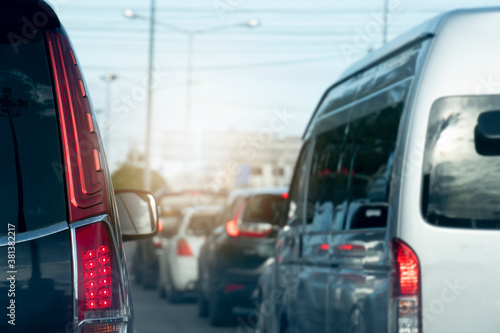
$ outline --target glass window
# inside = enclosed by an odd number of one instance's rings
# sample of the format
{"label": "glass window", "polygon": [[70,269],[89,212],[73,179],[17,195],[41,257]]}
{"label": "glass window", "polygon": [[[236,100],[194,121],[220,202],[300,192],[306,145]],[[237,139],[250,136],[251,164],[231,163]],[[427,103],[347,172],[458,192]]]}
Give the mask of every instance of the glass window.
{"label": "glass window", "polygon": [[[2,159],[0,166],[0,205],[1,219],[5,226],[9,223],[17,226],[17,231],[22,232],[47,226],[66,220],[66,201],[64,189],[57,117],[52,87],[43,39],[40,35],[30,39],[26,44],[18,44],[18,53],[6,36],[14,27],[0,27],[0,155]],[[0,230],[0,236],[7,232],[7,227]]]}
{"label": "glass window", "polygon": [[488,96],[451,97],[438,100],[433,105],[429,119],[424,160],[423,175],[422,206],[423,216],[428,222],[438,226],[473,229],[500,229],[500,178],[498,174],[500,162],[500,155],[483,156],[478,153],[475,130],[478,123],[479,116],[484,112],[500,109],[500,96],[489,95]]}
{"label": "glass window", "polygon": [[288,219],[288,224],[298,224],[302,223],[304,211],[305,190],[305,186],[307,174],[307,168],[309,151],[310,143],[306,142],[303,147],[300,156],[296,165],[293,179],[289,195],[289,201],[287,217]]}
{"label": "glass window", "polygon": [[[381,228],[386,226],[387,220],[387,206],[392,168],[394,161],[394,154],[400,121],[403,109],[403,101],[389,106],[355,121],[351,124],[352,130],[349,139],[352,150],[349,172],[349,208],[347,222],[347,229]],[[373,103],[369,100],[370,108]]]}
{"label": "glass window", "polygon": [[285,200],[282,195],[256,195],[247,198],[245,202],[245,206],[243,215],[242,222],[257,223],[263,223],[278,224],[279,220],[279,214],[283,204]]}
{"label": "glass window", "polygon": [[333,225],[334,230],[342,226],[343,217],[342,213],[345,209],[347,193],[349,159],[350,153],[346,143],[346,139],[349,132],[349,126],[342,126],[322,134],[318,135],[310,168],[308,189],[306,222],[312,225],[312,229],[316,231],[329,230],[332,228],[332,221],[337,221]]}
{"label": "glass window", "polygon": [[203,236],[207,234],[214,228],[215,224],[215,220],[216,214],[198,214],[192,216],[189,223],[187,230],[187,234],[197,236]]}

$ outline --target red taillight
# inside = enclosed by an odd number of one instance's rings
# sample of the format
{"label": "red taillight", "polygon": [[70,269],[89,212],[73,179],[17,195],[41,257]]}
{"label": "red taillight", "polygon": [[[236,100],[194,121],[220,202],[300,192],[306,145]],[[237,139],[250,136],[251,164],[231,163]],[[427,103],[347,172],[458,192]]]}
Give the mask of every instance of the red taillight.
{"label": "red taillight", "polygon": [[117,269],[111,239],[104,223],[96,223],[81,227],[76,229],[75,233],[77,246],[78,274],[78,300],[79,306],[78,317],[80,321],[87,318],[96,317],[96,311],[120,309],[120,293],[116,288],[120,286],[120,281],[113,281],[117,275],[113,276],[112,272]]}
{"label": "red taillight", "polygon": [[244,285],[242,284],[229,284],[225,286],[223,290],[224,293],[230,293],[236,291],[242,290],[244,289]]}
{"label": "red taillight", "polygon": [[391,310],[394,315],[391,325],[396,325],[396,332],[401,333],[418,333],[422,331],[421,294],[420,278],[421,276],[419,261],[415,252],[406,243],[399,239],[394,239],[392,243],[393,259],[393,272],[391,298]]}
{"label": "red taillight", "polygon": [[226,232],[227,232],[229,236],[235,237],[239,236],[240,232],[237,225],[237,221],[233,220],[231,220],[226,223]]}
{"label": "red taillight", "polygon": [[193,254],[189,245],[185,239],[182,238],[178,240],[177,245],[177,256],[188,256],[192,257],[193,255]]}
{"label": "red taillight", "polygon": [[419,269],[419,262],[417,256],[410,247],[400,240],[394,240],[393,245],[393,249],[397,280],[393,291],[399,296],[418,296],[419,290],[419,278],[420,274]]}
{"label": "red taillight", "polygon": [[287,199],[289,195],[288,193],[283,193],[282,196],[283,199]]}
{"label": "red taillight", "polygon": [[240,223],[240,217],[242,213],[245,206],[245,202],[243,200],[239,205],[236,212],[234,219],[227,222],[226,225],[226,231],[229,236],[234,237],[264,237],[270,234],[272,230],[272,226],[266,223]]}
{"label": "red taillight", "polygon": [[109,211],[105,182],[103,153],[101,148],[99,135],[95,128],[93,111],[83,83],[83,77],[76,61],[69,39],[64,34],[56,32],[46,32],[47,43],[51,61],[60,122],[65,164],[66,177],[68,189],[70,221],[75,221]]}

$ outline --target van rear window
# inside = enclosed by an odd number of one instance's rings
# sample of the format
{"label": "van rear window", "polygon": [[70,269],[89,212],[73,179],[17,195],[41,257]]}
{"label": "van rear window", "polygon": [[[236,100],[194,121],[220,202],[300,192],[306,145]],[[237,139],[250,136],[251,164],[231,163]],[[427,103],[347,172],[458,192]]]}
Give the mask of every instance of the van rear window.
{"label": "van rear window", "polygon": [[429,120],[425,151],[422,197],[422,209],[423,215],[428,222],[437,226],[457,228],[476,229],[500,229],[500,144],[493,142],[499,150],[486,155],[482,151],[477,129],[478,117],[487,112],[500,110],[500,96],[494,95],[485,96],[453,97],[440,99],[434,103]]}
{"label": "van rear window", "polygon": [[[0,236],[7,234],[7,224],[15,224],[19,233],[44,227],[66,220],[66,209],[57,118],[52,87],[43,39],[40,35],[25,40],[19,44],[10,44],[9,35],[16,32],[14,27],[0,27],[0,154],[1,158],[0,169],[0,220],[5,228],[0,229]],[[22,35],[20,30],[17,35]]]}

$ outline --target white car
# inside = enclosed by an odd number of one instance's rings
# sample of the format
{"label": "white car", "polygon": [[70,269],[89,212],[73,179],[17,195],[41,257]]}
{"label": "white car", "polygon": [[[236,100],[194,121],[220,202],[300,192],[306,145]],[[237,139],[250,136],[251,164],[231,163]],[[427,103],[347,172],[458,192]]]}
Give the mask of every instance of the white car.
{"label": "white car", "polygon": [[207,235],[215,225],[215,219],[220,211],[220,207],[214,206],[204,206],[196,208],[188,208],[183,211],[183,218],[177,233],[171,238],[164,242],[164,247],[161,251],[159,258],[159,271],[158,288],[161,296],[166,296],[169,302],[174,303],[181,301],[184,296],[190,295],[195,296],[198,274],[198,258],[200,249],[204,243]]}

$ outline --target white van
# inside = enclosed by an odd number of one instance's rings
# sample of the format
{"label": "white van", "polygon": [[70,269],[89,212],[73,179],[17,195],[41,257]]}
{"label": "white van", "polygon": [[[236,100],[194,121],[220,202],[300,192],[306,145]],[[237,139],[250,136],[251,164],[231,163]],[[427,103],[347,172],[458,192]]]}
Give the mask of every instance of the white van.
{"label": "white van", "polygon": [[277,241],[275,292],[281,293],[282,297],[273,297],[273,316],[280,332],[460,333],[498,333],[500,329],[500,8],[454,11],[431,20],[407,33],[350,67],[324,95],[305,132],[303,148],[297,164],[291,188],[284,227]]}

